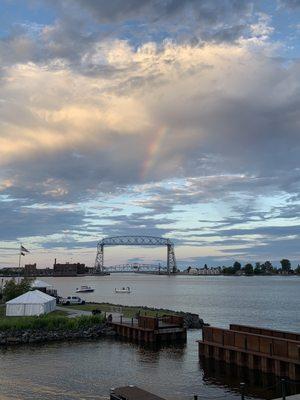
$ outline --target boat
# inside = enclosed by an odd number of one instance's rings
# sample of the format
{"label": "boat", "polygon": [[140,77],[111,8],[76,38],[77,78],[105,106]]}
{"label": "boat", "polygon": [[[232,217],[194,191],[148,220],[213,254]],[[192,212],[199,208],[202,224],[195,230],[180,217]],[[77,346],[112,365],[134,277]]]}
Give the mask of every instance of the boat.
{"label": "boat", "polygon": [[131,291],[130,287],[124,287],[120,289],[115,288],[115,293],[131,293]]}
{"label": "boat", "polygon": [[79,288],[76,288],[76,293],[87,292],[94,292],[94,288],[93,288],[89,286],[83,285]]}

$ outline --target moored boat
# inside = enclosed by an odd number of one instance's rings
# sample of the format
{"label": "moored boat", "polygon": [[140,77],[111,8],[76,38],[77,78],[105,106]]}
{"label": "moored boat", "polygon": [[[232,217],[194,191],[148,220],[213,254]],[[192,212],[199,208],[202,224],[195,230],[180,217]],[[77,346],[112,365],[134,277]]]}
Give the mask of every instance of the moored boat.
{"label": "moored boat", "polygon": [[80,288],[76,288],[76,293],[85,292],[94,292],[94,288],[91,287],[86,285],[82,285]]}
{"label": "moored boat", "polygon": [[120,289],[115,288],[115,293],[131,293],[131,291],[130,287],[124,287]]}

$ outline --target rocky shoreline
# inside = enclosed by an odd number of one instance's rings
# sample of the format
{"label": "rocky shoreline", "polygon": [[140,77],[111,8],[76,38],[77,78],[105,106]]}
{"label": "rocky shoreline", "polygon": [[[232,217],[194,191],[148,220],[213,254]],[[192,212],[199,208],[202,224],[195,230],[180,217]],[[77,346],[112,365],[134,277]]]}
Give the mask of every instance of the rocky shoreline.
{"label": "rocky shoreline", "polygon": [[73,330],[55,330],[51,331],[43,329],[30,329],[22,330],[4,331],[0,332],[0,346],[14,345],[21,344],[28,344],[48,342],[57,341],[69,341],[79,339],[85,339],[89,340],[96,339],[106,336],[112,336],[116,333],[105,323],[100,325],[96,325],[92,327]]}
{"label": "rocky shoreline", "polygon": [[[9,329],[0,331],[0,347],[5,346],[23,344],[29,344],[58,341],[87,340],[99,339],[100,337],[115,336],[115,331],[104,321],[91,326],[78,328],[50,329],[41,328],[33,329]],[[200,329],[207,325],[200,317],[196,314],[165,309],[159,309],[145,306],[143,307],[137,307],[141,312],[157,312],[160,316],[174,314],[184,316],[184,324],[187,329]],[[136,307],[105,303],[106,306],[119,307],[136,309]],[[91,303],[100,308],[102,303]]]}
{"label": "rocky shoreline", "polygon": [[[164,312],[167,315],[173,314],[183,316],[184,320],[184,326],[188,329],[201,329],[205,326],[209,326],[209,324],[205,323],[203,319],[198,316],[200,315],[193,313],[180,311],[176,311],[168,309],[162,308],[157,308],[145,306],[127,306],[120,304],[104,303],[88,302],[85,304],[93,304],[97,306],[101,309],[101,305],[105,304],[109,306],[122,308],[133,309],[137,308],[145,312],[149,311],[159,313],[161,316]],[[110,312],[108,310],[107,314]]]}

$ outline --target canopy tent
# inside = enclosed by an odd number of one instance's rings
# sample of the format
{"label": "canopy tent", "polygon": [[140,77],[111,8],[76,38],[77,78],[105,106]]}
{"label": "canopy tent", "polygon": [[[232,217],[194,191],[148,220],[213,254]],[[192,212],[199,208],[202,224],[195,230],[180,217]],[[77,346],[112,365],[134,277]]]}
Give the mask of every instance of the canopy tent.
{"label": "canopy tent", "polygon": [[6,316],[30,316],[46,314],[55,310],[56,306],[56,299],[38,290],[33,290],[35,291],[30,291],[16,298],[6,302]]}
{"label": "canopy tent", "polygon": [[35,280],[31,283],[31,287],[35,289],[39,289],[41,288],[43,289],[52,288],[52,285],[44,281],[36,279],[37,280]]}

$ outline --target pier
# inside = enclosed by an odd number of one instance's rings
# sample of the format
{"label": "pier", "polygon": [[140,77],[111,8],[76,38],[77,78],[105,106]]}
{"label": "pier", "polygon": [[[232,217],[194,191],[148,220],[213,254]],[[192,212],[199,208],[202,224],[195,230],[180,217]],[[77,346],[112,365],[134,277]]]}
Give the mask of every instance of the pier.
{"label": "pier", "polygon": [[110,400],[166,400],[161,397],[155,395],[138,387],[131,385],[130,386],[126,386],[117,388],[115,389],[111,389],[110,396]]}
{"label": "pier", "polygon": [[159,317],[143,316],[138,316],[138,318],[131,318],[117,317],[110,321],[110,326],[116,331],[117,335],[134,341],[148,343],[155,343],[181,341],[186,341],[186,329],[184,326],[184,321],[183,316],[171,315],[158,318]]}
{"label": "pier", "polygon": [[224,329],[213,327],[203,327],[203,336],[202,340],[198,341],[199,349],[199,357],[211,358],[217,360],[224,361],[230,364],[234,364],[267,373],[271,373],[281,377],[286,377],[292,380],[300,380],[300,334],[296,333],[254,327],[234,324],[236,325],[230,325],[230,329]]}

